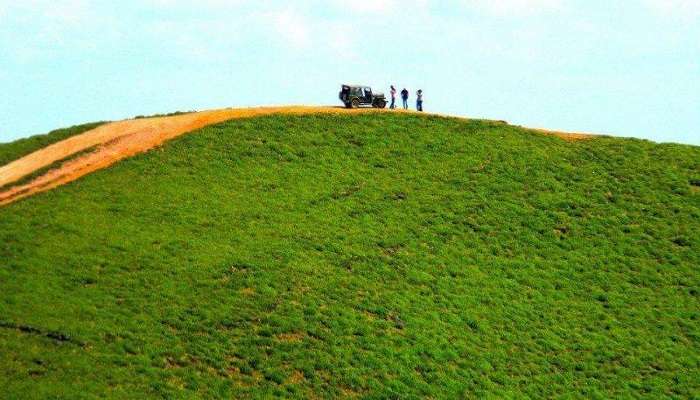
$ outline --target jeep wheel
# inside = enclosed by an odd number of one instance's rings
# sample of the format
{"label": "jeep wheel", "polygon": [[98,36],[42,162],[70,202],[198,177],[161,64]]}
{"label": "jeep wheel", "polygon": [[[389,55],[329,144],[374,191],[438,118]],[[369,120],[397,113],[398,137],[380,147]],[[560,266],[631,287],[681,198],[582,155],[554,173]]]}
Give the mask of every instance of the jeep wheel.
{"label": "jeep wheel", "polygon": [[382,100],[380,100],[376,102],[376,107],[382,109],[386,107],[386,101]]}
{"label": "jeep wheel", "polygon": [[359,99],[356,98],[351,101],[351,108],[358,108],[360,105]]}
{"label": "jeep wheel", "polygon": [[351,108],[352,106],[350,102],[345,102],[344,104],[346,108]]}

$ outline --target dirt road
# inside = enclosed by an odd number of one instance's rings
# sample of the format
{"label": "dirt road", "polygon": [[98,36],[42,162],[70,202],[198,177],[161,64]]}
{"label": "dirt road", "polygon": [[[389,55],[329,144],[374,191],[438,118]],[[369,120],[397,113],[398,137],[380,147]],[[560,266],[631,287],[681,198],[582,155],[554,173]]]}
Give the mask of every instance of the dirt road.
{"label": "dirt road", "polygon": [[97,128],[46,147],[8,164],[0,168],[0,187],[17,180],[53,163],[68,158],[74,154],[96,147],[93,151],[70,160],[25,184],[12,187],[0,193],[0,205],[4,205],[39,192],[45,191],[77,179],[92,172],[109,166],[120,160],[148,150],[185,133],[210,125],[232,119],[245,118],[279,113],[299,115],[322,113],[373,112],[379,111],[371,109],[353,110],[331,107],[291,106],[293,107],[268,107],[213,110],[167,117],[148,118],[120,121],[103,125]]}
{"label": "dirt road", "polygon": [[[36,193],[45,191],[77,179],[87,174],[114,164],[120,160],[151,149],[173,138],[206,126],[233,119],[247,118],[281,113],[293,115],[370,112],[390,112],[386,110],[367,109],[351,110],[335,107],[289,106],[291,107],[265,107],[212,110],[167,117],[148,118],[120,121],[107,124],[48,146],[4,166],[0,167],[0,187],[16,181],[54,163],[90,149],[94,150],[68,160],[55,169],[52,169],[28,183],[14,186],[0,192],[0,205],[5,205]],[[560,132],[543,131],[543,133],[561,135],[569,140],[580,137],[568,136]]]}

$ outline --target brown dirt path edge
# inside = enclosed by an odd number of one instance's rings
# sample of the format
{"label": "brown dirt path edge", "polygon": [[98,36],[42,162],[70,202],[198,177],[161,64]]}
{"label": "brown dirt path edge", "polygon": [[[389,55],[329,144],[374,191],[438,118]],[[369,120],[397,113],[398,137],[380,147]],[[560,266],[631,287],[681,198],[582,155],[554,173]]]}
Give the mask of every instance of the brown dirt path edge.
{"label": "brown dirt path edge", "polygon": [[12,187],[0,193],[0,205],[5,205],[25,197],[68,183],[97,170],[107,167],[122,159],[144,152],[180,135],[214,124],[233,119],[246,118],[283,113],[293,115],[301,115],[325,113],[370,112],[378,112],[374,109],[351,110],[335,107],[289,106],[285,107],[266,107],[211,110],[174,116],[127,120],[110,123],[51,145],[12,162],[0,168],[0,186],[13,182],[39,169],[91,147],[97,146],[96,151],[75,158],[25,184]]}
{"label": "brown dirt path edge", "polygon": [[[389,112],[385,110],[368,109],[350,110],[338,107],[285,106],[279,107],[234,108],[204,111],[174,116],[126,120],[106,124],[84,133],[53,144],[12,162],[0,168],[0,187],[15,181],[57,161],[65,159],[74,154],[96,146],[96,150],[68,161],[25,184],[12,187],[0,193],[0,206],[5,205],[40,192],[46,191],[78,179],[83,176],[116,163],[120,160],[149,150],[173,138],[206,126],[229,120],[276,114],[304,115],[313,114],[336,114],[366,112]],[[581,139],[591,137],[582,135],[569,136],[564,133],[541,130],[546,134],[552,134],[569,139]]]}

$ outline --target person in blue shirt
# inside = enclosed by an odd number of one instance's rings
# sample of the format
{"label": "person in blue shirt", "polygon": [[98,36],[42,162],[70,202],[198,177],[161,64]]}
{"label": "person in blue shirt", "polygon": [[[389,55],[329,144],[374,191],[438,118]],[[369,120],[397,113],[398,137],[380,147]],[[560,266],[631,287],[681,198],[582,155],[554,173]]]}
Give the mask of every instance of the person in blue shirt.
{"label": "person in blue shirt", "polygon": [[406,111],[408,109],[408,105],[409,91],[405,88],[401,91],[401,95],[403,102],[403,107]]}

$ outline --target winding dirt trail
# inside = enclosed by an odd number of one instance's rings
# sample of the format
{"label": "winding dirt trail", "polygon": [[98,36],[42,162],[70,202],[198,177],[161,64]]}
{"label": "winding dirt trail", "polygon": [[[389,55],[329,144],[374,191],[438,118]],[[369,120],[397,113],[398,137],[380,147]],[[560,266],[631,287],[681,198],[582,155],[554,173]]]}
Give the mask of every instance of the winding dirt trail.
{"label": "winding dirt trail", "polygon": [[[0,187],[16,181],[56,162],[93,148],[96,150],[75,157],[25,184],[17,185],[0,192],[0,206],[5,205],[40,192],[46,191],[75,180],[94,171],[107,167],[123,159],[149,150],[173,138],[206,126],[229,120],[276,114],[302,115],[315,114],[338,114],[364,112],[390,112],[386,110],[367,109],[349,110],[338,107],[289,106],[285,107],[270,107],[223,109],[198,112],[174,116],[126,120],[105,124],[94,129],[53,144],[12,162],[0,168]],[[569,135],[565,133],[540,130],[545,134],[554,134],[568,140],[583,139],[591,136],[586,135]]]}
{"label": "winding dirt trail", "polygon": [[166,117],[147,118],[121,121],[106,124],[89,131],[53,144],[12,162],[0,168],[0,187],[16,181],[38,170],[77,153],[96,147],[94,151],[76,157],[47,172],[28,183],[11,187],[0,193],[0,205],[5,205],[36,193],[46,191],[75,180],[87,174],[109,166],[120,160],[151,149],[173,138],[206,126],[229,120],[283,113],[293,115],[322,114],[338,114],[352,112],[381,112],[373,109],[349,110],[337,107],[288,106],[290,107],[268,107],[225,109],[205,111]]}

